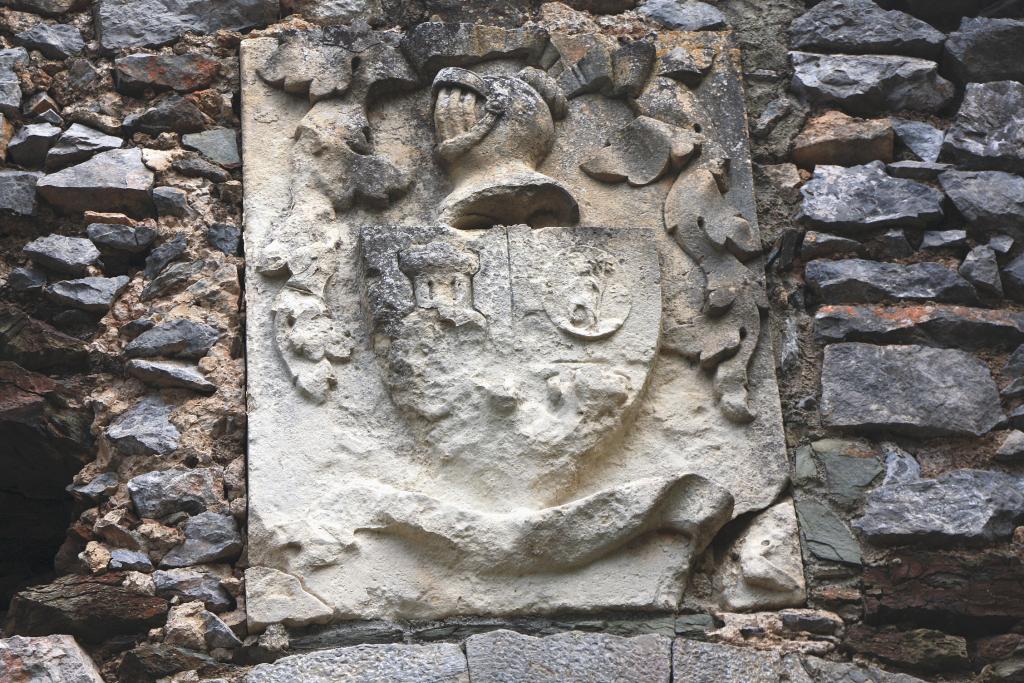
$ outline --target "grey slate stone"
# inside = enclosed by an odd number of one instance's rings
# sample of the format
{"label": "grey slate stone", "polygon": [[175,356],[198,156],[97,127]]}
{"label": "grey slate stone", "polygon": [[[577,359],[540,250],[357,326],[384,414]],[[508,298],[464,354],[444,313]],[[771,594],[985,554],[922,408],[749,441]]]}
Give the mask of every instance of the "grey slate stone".
{"label": "grey slate stone", "polygon": [[47,277],[45,272],[32,266],[26,267],[19,267],[12,270],[7,279],[6,285],[13,291],[22,292],[41,292],[47,281]]}
{"label": "grey slate stone", "polygon": [[1004,294],[996,254],[988,245],[978,245],[970,251],[959,268],[959,273],[967,280],[980,292],[1000,297]]}
{"label": "grey slate stone", "polygon": [[857,259],[847,259],[838,261],[814,260],[805,266],[805,280],[809,289],[819,301],[831,304],[881,302],[887,300],[912,301],[933,301],[951,303],[974,303],[978,298],[973,287],[956,272],[941,264],[928,262],[905,265]]}
{"label": "grey slate stone", "polygon": [[938,160],[944,136],[943,131],[927,123],[893,116],[890,120],[898,140],[921,161],[934,162]]}
{"label": "grey slate stone", "polygon": [[977,229],[1016,233],[1024,232],[1024,177],[999,171],[949,171],[938,176],[942,189],[971,226]]}
{"label": "grey slate stone", "polygon": [[1024,20],[999,18],[978,17],[963,19],[958,31],[951,33],[946,41],[942,67],[961,83],[1006,80],[1024,80],[1024,61],[1021,57],[1021,47],[1024,43]]}
{"label": "grey slate stone", "polygon": [[815,499],[804,496],[797,496],[794,502],[801,536],[805,549],[819,559],[834,562],[858,566],[862,564],[862,556],[859,544],[844,522],[828,507]]}
{"label": "grey slate stone", "polygon": [[907,110],[926,112],[938,112],[951,101],[955,93],[954,85],[939,75],[935,62],[917,58],[879,55],[825,55],[802,52],[789,52],[794,71],[792,88],[816,105],[838,105],[854,114],[876,116],[880,113]]}
{"label": "grey slate stone", "polygon": [[892,177],[915,180],[936,181],[941,173],[954,169],[951,164],[935,162],[904,160],[886,164],[886,170]]}
{"label": "grey slate stone", "polygon": [[218,575],[202,567],[190,567],[176,569],[158,570],[153,573],[153,577],[157,596],[169,599],[177,597],[185,601],[202,601],[207,609],[212,612],[221,612],[230,610],[234,606],[234,601],[224,587]]}
{"label": "grey slate stone", "polygon": [[[1024,173],[1024,84],[1012,81],[998,81],[987,83],[971,83],[967,85],[964,99],[953,123],[947,132],[942,149],[943,160],[955,162],[960,168],[978,170],[997,170]],[[1024,62],[1024,35],[1022,35],[1021,53]]]}
{"label": "grey slate stone", "polygon": [[48,635],[40,637],[15,636],[0,638],[0,679],[8,683],[103,683],[103,679],[91,658],[78,644],[72,635]]}
{"label": "grey slate stone", "polygon": [[87,232],[90,240],[98,247],[104,250],[136,254],[146,252],[157,238],[157,233],[154,229],[144,226],[136,227],[118,224],[105,224],[97,223],[88,225]]}
{"label": "grey slate stone", "polygon": [[223,29],[232,30],[244,30],[276,21],[280,11],[279,0],[235,0],[228,2],[205,0],[98,0],[93,9],[98,38],[104,50],[112,50],[130,47],[156,46],[169,43],[188,32],[207,34]]}
{"label": "grey slate stone", "polygon": [[187,177],[196,177],[205,178],[213,182],[224,182],[230,179],[230,173],[221,167],[205,160],[197,156],[191,156],[177,159],[172,164],[172,168],[176,171]]}
{"label": "grey slate stone", "polygon": [[142,132],[155,137],[165,132],[188,133],[195,133],[205,129],[209,120],[203,112],[189,99],[176,95],[172,95],[143,111],[126,117],[123,122],[125,128],[133,131]]}
{"label": "grey slate stone", "polygon": [[886,456],[885,463],[885,475],[882,484],[888,485],[919,480],[921,476],[920,465],[912,455],[892,444],[885,444],[884,448]]}
{"label": "grey slate stone", "polygon": [[210,468],[195,468],[193,469],[178,469],[150,472],[135,477],[128,481],[127,486],[128,492],[139,516],[143,518],[161,519],[180,512],[195,515],[224,505],[222,477]]}
{"label": "grey slate stone", "polygon": [[1024,432],[1017,430],[1012,430],[1003,441],[996,453],[996,460],[1004,462],[1018,463],[1024,461]]}
{"label": "grey slate stone", "polygon": [[112,278],[92,277],[56,282],[45,289],[46,295],[53,301],[89,312],[104,313],[111,307],[116,299],[128,286],[130,280],[126,275]]}
{"label": "grey slate stone", "polygon": [[17,164],[30,168],[42,168],[50,147],[54,144],[61,133],[61,129],[48,123],[39,123],[23,126],[11,139],[7,148],[8,157]]}
{"label": "grey slate stone", "polygon": [[115,472],[105,472],[96,476],[88,483],[79,485],[71,484],[66,487],[66,491],[77,500],[93,504],[98,503],[116,493],[119,483],[119,478]]}
{"label": "grey slate stone", "polygon": [[638,9],[641,14],[671,29],[683,31],[717,30],[727,27],[727,21],[722,12],[713,6],[706,3],[693,0],[649,0]]}
{"label": "grey slate stone", "polygon": [[927,185],[914,181],[895,178],[888,175],[882,162],[872,162],[865,165],[849,167],[822,165],[816,167],[812,178],[800,190],[803,197],[799,217],[812,226],[835,231],[862,231],[869,229],[899,227],[927,227],[942,220],[942,193]]}
{"label": "grey slate stone", "polygon": [[921,245],[921,249],[933,250],[942,249],[949,249],[963,247],[967,245],[967,232],[964,230],[956,229],[952,230],[926,231],[923,235]]}
{"label": "grey slate stone", "polygon": [[152,192],[152,196],[158,216],[162,217],[164,216],[185,217],[189,211],[189,206],[186,191],[176,188],[163,186],[154,188]]}
{"label": "grey slate stone", "polygon": [[100,252],[92,242],[87,239],[53,234],[35,239],[24,247],[22,252],[34,262],[39,265],[61,273],[72,275],[84,275],[87,271],[87,267],[96,264],[100,256]]}
{"label": "grey slate stone", "polygon": [[152,213],[152,202],[149,192],[155,175],[142,163],[141,150],[133,148],[107,151],[97,154],[87,161],[45,176],[37,184],[38,191],[50,204],[67,211],[79,211],[94,210],[104,212],[123,212],[133,215],[148,215]]}
{"label": "grey slate stone", "polygon": [[241,231],[237,226],[224,223],[216,223],[207,228],[207,240],[210,245],[228,255],[236,255],[239,249],[241,238]]}
{"label": "grey slate stone", "polygon": [[189,134],[182,136],[182,145],[187,149],[195,150],[204,156],[207,160],[229,169],[239,168],[242,164],[238,146],[238,131],[228,128],[214,128],[200,133]]}
{"label": "grey slate stone", "polygon": [[1020,254],[1004,266],[1002,270],[1002,281],[1004,285],[1005,292],[1013,299],[1017,301],[1024,301],[1024,254]]}
{"label": "grey slate stone", "polygon": [[[92,241],[84,238],[52,234],[34,240],[23,248],[23,253],[36,263],[42,265],[51,270],[70,275],[84,275],[87,271],[87,266],[96,265],[101,265],[99,261],[100,253]],[[42,173],[36,175],[42,178]]]}
{"label": "grey slate stone", "polygon": [[111,558],[108,568],[112,571],[128,571],[151,572],[154,568],[149,556],[142,552],[123,549],[115,549],[111,551]]}
{"label": "grey slate stone", "polygon": [[173,264],[145,286],[140,294],[140,300],[147,301],[174,291],[182,287],[205,268],[205,260],[197,260],[197,261]]}
{"label": "grey slate stone", "polygon": [[35,119],[36,122],[48,123],[62,129],[64,125],[64,118],[54,110],[49,109],[37,115]]}
{"label": "grey slate stone", "polygon": [[169,240],[155,248],[147,258],[144,273],[146,278],[151,279],[159,275],[168,264],[184,255],[187,248],[187,241],[184,233],[177,233]]}
{"label": "grey slate stone", "polygon": [[33,27],[16,34],[15,38],[22,45],[31,50],[39,50],[45,57],[55,60],[60,60],[80,54],[85,49],[85,43],[79,30],[70,24],[54,24],[40,23]]}
{"label": "grey slate stone", "polygon": [[9,116],[16,116],[21,114],[22,93],[18,77],[14,68],[26,66],[29,60],[27,51],[22,47],[0,49],[0,113]]}
{"label": "grey slate stone", "polygon": [[854,522],[854,527],[874,545],[912,544],[916,546],[989,543],[1007,540],[1024,517],[1024,478],[999,472],[972,470],[956,470],[936,478],[880,486],[868,495],[864,515]]}
{"label": "grey slate stone", "polygon": [[178,447],[180,440],[180,431],[169,421],[173,408],[165,403],[159,396],[148,396],[141,400],[111,423],[106,432],[107,437],[120,452],[130,455],[150,455],[163,456],[171,453]]}
{"label": "grey slate stone", "polygon": [[818,258],[833,256],[852,256],[861,255],[864,246],[858,241],[844,237],[816,231],[807,231],[801,244],[800,253],[801,258],[806,261]]}
{"label": "grey slate stone", "polygon": [[1009,254],[1013,247],[1015,242],[1013,238],[1007,235],[995,235],[990,238],[987,245],[994,250],[998,255],[1003,256]]}
{"label": "grey slate stone", "polygon": [[377,683],[381,681],[392,683],[469,683],[470,680],[465,657],[457,644],[421,645],[381,644],[361,645],[286,657],[271,664],[262,664],[252,669],[244,679],[245,683],[293,683],[298,680],[307,683],[334,683],[342,680],[353,683]]}
{"label": "grey slate stone", "polygon": [[817,453],[817,458],[823,467],[830,494],[839,505],[850,508],[858,504],[872,484],[883,472],[881,464],[874,457],[856,457],[832,453]]}
{"label": "grey slate stone", "polygon": [[45,164],[48,171],[58,170],[87,160],[97,153],[120,148],[123,143],[121,138],[109,135],[79,123],[74,123],[60,137],[56,144],[51,148],[46,156]]}
{"label": "grey slate stone", "polygon": [[793,22],[790,28],[791,47],[801,50],[854,54],[871,53],[917,57],[933,59],[940,55],[945,36],[929,24],[903,12],[883,10],[871,0],[827,0],[817,4]]}
{"label": "grey slate stone", "polygon": [[821,410],[823,425],[839,428],[887,430],[922,436],[953,435],[983,435],[1005,420],[997,388],[987,366],[971,354],[958,350],[938,349],[915,345],[899,346],[878,346],[861,343],[843,343],[826,346],[821,382],[822,392]]}
{"label": "grey slate stone", "polygon": [[185,535],[185,541],[168,552],[161,561],[161,568],[176,568],[220,561],[229,561],[235,559],[242,550],[242,539],[235,520],[231,515],[206,511],[190,518],[180,527]]}
{"label": "grey slate stone", "polygon": [[907,258],[913,255],[915,250],[908,241],[904,230],[893,228],[874,238],[873,242],[880,248],[887,258],[898,259]]}
{"label": "grey slate stone", "polygon": [[555,683],[574,680],[613,683],[652,683],[669,681],[671,670],[671,640],[665,636],[645,635],[630,638],[594,633],[570,632],[539,638],[504,630],[468,637],[465,646],[471,680],[475,683]]}
{"label": "grey slate stone", "polygon": [[220,64],[216,59],[197,53],[190,52],[182,54],[134,54],[118,57],[114,63],[114,72],[115,88],[120,92],[135,95],[142,95],[148,89],[156,91],[171,90],[186,92],[208,87],[222,70]]}
{"label": "grey slate stone", "polygon": [[214,393],[218,387],[211,382],[193,365],[187,363],[175,361],[152,361],[133,359],[126,364],[126,369],[129,374],[143,382],[157,387],[190,389],[202,393]]}
{"label": "grey slate stone", "polygon": [[141,334],[130,342],[125,349],[125,354],[132,358],[142,358],[162,356],[187,359],[199,359],[206,355],[221,335],[216,329],[208,325],[184,319],[178,319],[160,324]]}
{"label": "grey slate stone", "polygon": [[1014,311],[939,305],[893,307],[839,305],[819,307],[815,317],[815,331],[818,338],[825,342],[855,341],[882,344],[914,344],[944,348],[983,349],[1011,349],[1024,342],[1024,313]]}
{"label": "grey slate stone", "polygon": [[43,177],[43,173],[27,171],[0,169],[0,212],[8,213],[23,216],[34,216],[37,208],[36,187],[38,180]]}
{"label": "grey slate stone", "polygon": [[27,50],[22,47],[0,49],[0,70],[8,70],[26,66],[29,62],[29,56]]}

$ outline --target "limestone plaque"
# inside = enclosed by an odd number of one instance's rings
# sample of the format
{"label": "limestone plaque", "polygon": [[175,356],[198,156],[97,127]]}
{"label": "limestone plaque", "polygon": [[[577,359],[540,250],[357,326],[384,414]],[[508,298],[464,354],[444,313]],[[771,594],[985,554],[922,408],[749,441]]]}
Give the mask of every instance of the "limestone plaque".
{"label": "limestone plaque", "polygon": [[[786,485],[784,442],[771,345],[763,331],[764,289],[736,52],[725,33],[670,33],[639,39],[427,22],[404,33],[339,26],[247,40],[242,55],[248,334],[250,536],[247,609],[254,626],[368,619],[430,619],[458,615],[511,615],[610,610],[674,610],[683,596],[693,561],[730,519],[770,508]],[[783,577],[777,590],[793,594],[795,578]]]}

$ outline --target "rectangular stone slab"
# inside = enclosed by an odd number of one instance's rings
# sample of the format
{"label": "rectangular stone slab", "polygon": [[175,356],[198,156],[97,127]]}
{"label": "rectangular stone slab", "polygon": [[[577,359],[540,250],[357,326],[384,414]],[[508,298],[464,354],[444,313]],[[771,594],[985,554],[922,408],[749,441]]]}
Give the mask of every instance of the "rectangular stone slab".
{"label": "rectangular stone slab", "polygon": [[[620,44],[603,36],[551,36],[535,30],[429,24],[404,36],[339,28],[320,34],[246,40],[242,48],[249,438],[249,561],[247,607],[253,628],[364,619],[433,619],[459,615],[504,616],[606,610],[675,610],[685,590],[691,561],[730,519],[771,506],[788,479],[772,347],[757,311],[764,292],[737,52],[726,33],[661,33],[657,43]],[[689,59],[708,72],[693,89],[670,77]],[[734,293],[734,301],[703,311],[707,280]]]}

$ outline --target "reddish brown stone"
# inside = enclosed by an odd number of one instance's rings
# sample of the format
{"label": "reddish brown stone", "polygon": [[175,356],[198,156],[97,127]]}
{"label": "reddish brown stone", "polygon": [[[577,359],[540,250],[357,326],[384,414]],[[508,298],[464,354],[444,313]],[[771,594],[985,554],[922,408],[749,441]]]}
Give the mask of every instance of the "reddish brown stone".
{"label": "reddish brown stone", "polygon": [[115,61],[115,78],[116,88],[122,93],[137,94],[148,89],[187,92],[208,87],[220,73],[220,63],[214,59],[197,54],[191,53],[182,55],[159,55],[139,54],[122,57]]}
{"label": "reddish brown stone", "polygon": [[830,111],[809,121],[794,142],[792,158],[800,167],[811,168],[819,164],[828,165],[853,166],[875,161],[891,162],[894,157],[894,131],[888,119],[869,120],[854,118],[838,111]]}
{"label": "reddish brown stone", "polygon": [[933,625],[954,624],[959,628],[979,624],[996,627],[1011,625],[1024,617],[1024,561],[1012,550],[994,549],[976,552],[960,551],[941,551],[929,552],[899,551],[887,564],[866,567],[863,576],[866,609],[869,621],[882,618],[888,621],[905,618],[914,619]]}
{"label": "reddish brown stone", "polygon": [[871,305],[827,305],[821,307],[816,314],[815,330],[819,337],[829,342],[863,342],[879,344],[916,344],[939,347],[977,349],[993,347],[1013,350],[1024,341],[1024,314],[1019,312],[946,305],[875,306]]}
{"label": "reddish brown stone", "polygon": [[20,635],[39,636],[57,633],[70,634],[83,641],[97,642],[116,635],[144,634],[149,628],[162,624],[168,609],[168,602],[162,598],[136,594],[121,587],[123,573],[112,573],[99,576],[64,576],[49,584],[33,587],[20,592],[12,599],[6,625],[6,632]]}
{"label": "reddish brown stone", "polygon": [[980,665],[988,664],[1003,660],[1015,655],[1018,650],[1024,651],[1024,635],[1012,633],[978,639],[972,643],[972,656],[976,663]]}
{"label": "reddish brown stone", "polygon": [[927,672],[939,672],[944,673],[968,668],[970,664],[967,651],[967,643],[965,638],[929,629],[904,630],[893,626],[878,629],[865,625],[853,625],[847,629],[844,646],[855,653],[866,655],[895,666]]}

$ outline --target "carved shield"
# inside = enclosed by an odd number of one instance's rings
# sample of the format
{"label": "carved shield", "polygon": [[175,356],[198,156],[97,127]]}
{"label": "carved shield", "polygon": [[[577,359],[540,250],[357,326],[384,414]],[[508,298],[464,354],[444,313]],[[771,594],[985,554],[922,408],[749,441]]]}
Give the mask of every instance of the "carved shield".
{"label": "carved shield", "polygon": [[467,477],[520,482],[524,503],[542,501],[574,478],[582,458],[628,425],[654,364],[661,322],[660,270],[653,229],[499,227],[480,231],[462,231],[444,227],[373,226],[362,231],[367,303],[374,326],[374,348],[391,395],[430,452],[447,466],[463,468]]}

